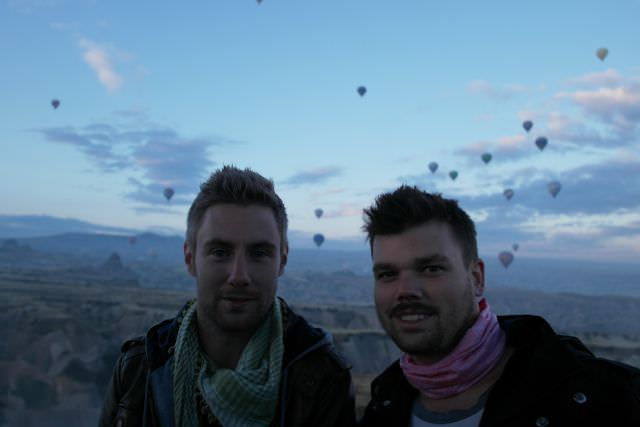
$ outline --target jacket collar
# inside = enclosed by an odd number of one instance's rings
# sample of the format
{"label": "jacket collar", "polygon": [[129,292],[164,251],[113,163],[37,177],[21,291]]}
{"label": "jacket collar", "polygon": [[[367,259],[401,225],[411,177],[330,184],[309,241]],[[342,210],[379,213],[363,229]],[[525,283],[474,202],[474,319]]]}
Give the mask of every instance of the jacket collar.
{"label": "jacket collar", "polygon": [[[575,362],[578,357],[591,357],[592,353],[576,339],[567,337],[559,340],[549,324],[542,317],[527,315],[519,316],[498,316],[499,324],[506,334],[507,345],[514,348],[515,352],[505,367],[502,375],[490,392],[485,411],[499,414],[497,418],[508,418],[519,412],[528,402],[520,397],[524,395],[531,396],[546,393],[551,388],[563,383],[568,378],[580,375],[580,364]],[[372,398],[371,409],[380,416],[393,416],[398,425],[408,425],[412,406],[419,392],[408,383],[397,360],[374,380],[371,387]],[[575,351],[567,351],[566,345],[570,346]]]}

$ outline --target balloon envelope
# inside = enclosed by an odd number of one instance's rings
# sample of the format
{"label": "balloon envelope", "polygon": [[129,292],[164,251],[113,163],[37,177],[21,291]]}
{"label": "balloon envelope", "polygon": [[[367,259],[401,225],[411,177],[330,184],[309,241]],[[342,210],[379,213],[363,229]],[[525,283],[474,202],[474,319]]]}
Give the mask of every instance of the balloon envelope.
{"label": "balloon envelope", "polygon": [[59,107],[60,103],[60,101],[56,99],[53,99],[51,102],[52,107],[55,109],[57,109]]}
{"label": "balloon envelope", "polygon": [[319,208],[318,208],[314,210],[314,213],[317,218],[318,218],[322,217],[323,213],[323,209]]}
{"label": "balloon envelope", "polygon": [[438,163],[436,162],[432,162],[430,163],[429,163],[428,167],[431,172],[434,173],[437,171],[438,167]]}
{"label": "balloon envelope", "polygon": [[451,180],[455,180],[458,176],[458,172],[454,170],[449,172],[449,177],[450,175]]}
{"label": "balloon envelope", "polygon": [[608,49],[606,48],[599,48],[596,52],[597,57],[602,61],[607,57],[608,53]]}
{"label": "balloon envelope", "polygon": [[514,258],[514,254],[508,251],[502,251],[498,256],[498,258],[502,265],[506,268],[508,268],[511,263],[513,262]]}
{"label": "balloon envelope", "polygon": [[487,164],[491,161],[492,157],[493,156],[489,153],[485,153],[483,154],[482,154],[481,158],[484,163]]}
{"label": "balloon envelope", "polygon": [[519,244],[518,243],[514,243],[512,246],[512,247],[514,251],[518,251],[519,247]]}
{"label": "balloon envelope", "polygon": [[172,188],[168,187],[164,189],[163,192],[164,197],[168,200],[170,200],[174,194],[174,190]]}
{"label": "balloon envelope", "polygon": [[503,191],[503,194],[506,199],[509,200],[513,197],[514,193],[515,192],[511,189],[507,189]]}
{"label": "balloon envelope", "polygon": [[533,126],[533,122],[529,120],[522,122],[522,125],[526,132],[529,132]]}
{"label": "balloon envelope", "polygon": [[357,89],[358,94],[362,97],[363,96],[365,95],[367,91],[366,87],[362,86],[359,86]]}
{"label": "balloon envelope", "polygon": [[548,142],[548,141],[546,137],[540,137],[535,140],[535,144],[539,149],[541,152],[547,146]]}
{"label": "balloon envelope", "polygon": [[562,187],[560,183],[556,181],[552,181],[547,184],[547,188],[550,194],[555,198],[561,189]]}
{"label": "balloon envelope", "polygon": [[323,243],[325,239],[325,237],[321,234],[316,234],[313,236],[313,240],[316,245],[316,246],[320,247]]}

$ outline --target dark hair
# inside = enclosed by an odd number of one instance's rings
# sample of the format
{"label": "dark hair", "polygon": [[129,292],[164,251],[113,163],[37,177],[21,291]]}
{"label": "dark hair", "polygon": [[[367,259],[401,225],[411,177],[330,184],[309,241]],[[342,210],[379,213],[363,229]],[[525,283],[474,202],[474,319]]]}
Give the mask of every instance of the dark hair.
{"label": "dark hair", "polygon": [[190,207],[187,219],[186,241],[193,254],[196,248],[196,237],[205,213],[208,208],[217,204],[228,203],[245,206],[250,205],[258,205],[270,208],[274,215],[280,233],[282,249],[287,246],[287,227],[288,221],[285,207],[282,201],[275,191],[273,181],[249,169],[241,170],[233,166],[225,166],[213,173],[208,180],[201,184],[200,191]]}
{"label": "dark hair", "polygon": [[380,194],[370,208],[364,210],[364,219],[365,223],[362,228],[367,234],[367,239],[372,250],[375,235],[399,234],[410,228],[424,224],[431,221],[441,221],[449,225],[462,250],[464,261],[467,265],[478,257],[475,225],[467,213],[460,208],[456,200],[443,198],[440,194],[432,194],[421,190],[414,186],[402,185],[394,191]]}

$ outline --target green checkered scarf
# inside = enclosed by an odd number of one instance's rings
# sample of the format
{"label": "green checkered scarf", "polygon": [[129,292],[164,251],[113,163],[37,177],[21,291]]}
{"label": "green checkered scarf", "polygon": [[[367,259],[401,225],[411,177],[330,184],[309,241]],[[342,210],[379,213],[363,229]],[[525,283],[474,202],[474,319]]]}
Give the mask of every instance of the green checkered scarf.
{"label": "green checkered scarf", "polygon": [[175,348],[173,384],[174,388],[174,406],[176,426],[181,427],[198,426],[197,406],[194,391],[198,387],[210,410],[224,427],[249,426],[268,426],[274,418],[278,399],[283,355],[284,351],[282,314],[279,300],[275,298],[271,313],[254,334],[242,353],[235,370],[219,368],[200,350],[196,322],[196,303],[189,307],[179,328]]}

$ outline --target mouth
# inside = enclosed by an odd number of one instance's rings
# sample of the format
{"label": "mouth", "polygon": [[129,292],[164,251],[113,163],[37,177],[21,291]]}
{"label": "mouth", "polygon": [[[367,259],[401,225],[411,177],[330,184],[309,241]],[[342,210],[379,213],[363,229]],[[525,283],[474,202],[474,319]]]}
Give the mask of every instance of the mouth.
{"label": "mouth", "polygon": [[229,296],[221,298],[233,304],[243,304],[248,302],[253,301],[253,298],[242,296]]}

